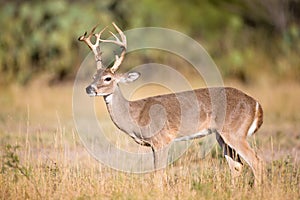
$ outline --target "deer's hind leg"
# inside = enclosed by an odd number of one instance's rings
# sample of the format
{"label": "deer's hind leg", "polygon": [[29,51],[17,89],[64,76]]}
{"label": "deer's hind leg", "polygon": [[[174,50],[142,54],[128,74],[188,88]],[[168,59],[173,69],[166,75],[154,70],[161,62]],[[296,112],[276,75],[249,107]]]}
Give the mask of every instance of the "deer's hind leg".
{"label": "deer's hind leg", "polygon": [[238,153],[227,144],[226,144],[221,136],[217,133],[216,136],[216,138],[221,148],[229,166],[231,173],[231,175],[233,179],[241,175],[242,171],[243,164]]}
{"label": "deer's hind leg", "polygon": [[[226,142],[224,142],[223,138],[219,135],[217,137],[219,144],[225,143],[228,148],[233,150],[237,156],[238,157],[230,156],[230,154],[227,158],[225,154],[225,156],[231,169],[232,172],[235,176],[235,172],[239,171],[237,166],[240,164],[242,165],[241,160],[240,162],[240,157],[242,157],[245,161],[251,168],[253,172],[255,179],[255,184],[259,184],[262,182],[264,166],[263,160],[257,155],[253,148],[251,148],[245,137],[226,137]],[[232,170],[233,166],[235,170]],[[227,159],[230,157],[232,159]]]}
{"label": "deer's hind leg", "polygon": [[255,179],[255,184],[260,184],[262,183],[264,166],[263,160],[257,155],[253,148],[251,148],[249,144],[246,140],[247,139],[240,139],[234,147],[237,152],[247,163],[251,168],[253,172]]}

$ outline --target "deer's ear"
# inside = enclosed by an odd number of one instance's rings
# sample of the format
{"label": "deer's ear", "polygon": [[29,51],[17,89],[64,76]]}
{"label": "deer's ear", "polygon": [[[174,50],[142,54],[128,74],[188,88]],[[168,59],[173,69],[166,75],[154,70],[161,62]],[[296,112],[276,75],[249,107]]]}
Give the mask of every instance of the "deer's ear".
{"label": "deer's ear", "polygon": [[140,73],[138,72],[129,72],[125,74],[124,74],[122,79],[121,80],[122,83],[128,83],[133,82],[139,78],[140,77]]}

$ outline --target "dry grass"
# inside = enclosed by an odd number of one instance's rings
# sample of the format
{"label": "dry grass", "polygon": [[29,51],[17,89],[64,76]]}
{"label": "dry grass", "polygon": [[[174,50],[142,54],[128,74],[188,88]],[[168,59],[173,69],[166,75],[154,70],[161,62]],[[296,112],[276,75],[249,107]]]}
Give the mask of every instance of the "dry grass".
{"label": "dry grass", "polygon": [[168,180],[162,187],[160,180],[153,174],[131,174],[119,172],[102,165],[90,156],[82,145],[74,128],[72,117],[72,84],[60,85],[50,88],[39,81],[34,81],[31,85],[25,88],[12,86],[8,89],[2,88],[1,104],[0,117],[1,170],[0,177],[0,199],[7,199],[290,199],[300,199],[300,172],[299,163],[300,141],[299,124],[300,114],[294,111],[300,110],[298,101],[300,93],[300,86],[295,84],[276,85],[275,89],[268,84],[251,87],[244,86],[231,82],[227,85],[238,86],[261,101],[265,111],[265,123],[256,136],[255,140],[251,140],[263,157],[268,161],[267,166],[268,170],[267,179],[261,187],[256,188],[252,187],[253,177],[249,168],[245,168],[236,185],[232,184],[226,162],[222,157],[218,148],[214,149],[212,153],[203,160],[197,151],[197,142],[192,146],[185,155],[166,169]]}

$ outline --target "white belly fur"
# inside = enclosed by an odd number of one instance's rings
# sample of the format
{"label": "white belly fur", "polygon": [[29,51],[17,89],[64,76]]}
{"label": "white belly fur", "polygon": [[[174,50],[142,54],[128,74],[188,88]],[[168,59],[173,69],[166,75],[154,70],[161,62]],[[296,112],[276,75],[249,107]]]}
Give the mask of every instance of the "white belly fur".
{"label": "white belly fur", "polygon": [[208,135],[212,133],[213,132],[209,129],[204,129],[206,130],[203,130],[194,134],[186,136],[182,136],[174,139],[175,142],[180,141],[186,141],[198,138],[201,138]]}

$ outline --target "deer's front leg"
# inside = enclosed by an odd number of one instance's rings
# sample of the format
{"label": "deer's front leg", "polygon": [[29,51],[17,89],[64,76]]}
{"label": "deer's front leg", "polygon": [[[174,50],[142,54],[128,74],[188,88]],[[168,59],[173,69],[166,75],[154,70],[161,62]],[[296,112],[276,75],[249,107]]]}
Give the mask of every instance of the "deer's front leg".
{"label": "deer's front leg", "polygon": [[157,149],[154,147],[150,147],[152,148],[153,156],[153,162],[154,170],[156,171],[166,167],[168,160],[168,154],[170,146],[168,144],[168,146],[161,149]]}
{"label": "deer's front leg", "polygon": [[168,162],[168,154],[170,146],[169,144],[168,146],[161,149],[157,149],[154,147],[150,147],[152,148],[153,156],[153,161],[155,173],[154,174],[153,181],[154,185],[157,185],[162,189],[166,187],[168,187],[168,179],[165,168],[167,166]]}

